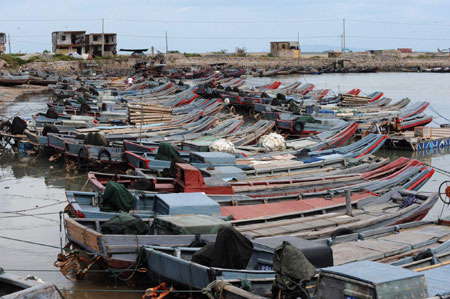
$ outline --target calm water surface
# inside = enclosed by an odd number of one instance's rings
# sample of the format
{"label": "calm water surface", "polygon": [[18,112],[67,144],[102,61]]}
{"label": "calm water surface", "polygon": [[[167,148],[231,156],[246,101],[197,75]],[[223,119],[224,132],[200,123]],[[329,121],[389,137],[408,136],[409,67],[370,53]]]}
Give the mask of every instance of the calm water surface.
{"label": "calm water surface", "polygon": [[[59,212],[66,206],[65,189],[81,190],[86,182],[86,173],[68,174],[59,162],[49,162],[46,158],[22,157],[0,152],[0,236],[29,241],[59,247],[61,243],[65,244],[64,235],[60,231]],[[278,80],[286,83],[297,81],[312,83],[318,88],[329,88],[337,92],[345,92],[353,88],[360,88],[367,94],[376,91],[382,91],[394,101],[407,97],[414,101],[427,100],[443,116],[450,119],[450,74],[414,73],[377,73],[375,74],[349,74],[299,75],[271,78],[251,78],[247,80],[251,85],[260,85]],[[106,292],[102,293],[85,291],[98,289],[119,290],[132,290],[143,289],[143,287],[129,287],[121,283],[97,277],[92,280],[73,283],[63,277],[53,265],[59,249],[18,242],[0,238],[0,266],[21,276],[32,275],[56,284],[60,289],[73,289],[70,294],[64,294],[69,298],[141,298],[142,293]],[[450,152],[447,148],[443,153],[428,154],[399,151],[379,151],[378,155],[390,157],[394,159],[401,156],[418,159],[426,163],[450,172]],[[27,117],[38,111],[44,111],[48,96],[35,96],[23,99],[0,109],[0,115],[19,115]],[[435,192],[443,180],[450,180],[450,176],[436,173],[421,190]],[[428,215],[427,219],[436,219],[441,212],[450,216],[450,209],[438,202]],[[434,125],[450,122],[436,116]],[[424,113],[433,114],[428,108]],[[36,214],[31,217],[26,214]]]}

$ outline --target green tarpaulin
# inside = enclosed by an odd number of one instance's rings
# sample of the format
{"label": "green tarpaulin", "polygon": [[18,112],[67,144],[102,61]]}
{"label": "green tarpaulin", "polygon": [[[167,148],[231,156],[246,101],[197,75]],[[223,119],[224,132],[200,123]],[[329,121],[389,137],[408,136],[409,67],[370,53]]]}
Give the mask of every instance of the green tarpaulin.
{"label": "green tarpaulin", "polygon": [[160,160],[171,161],[176,157],[179,157],[179,154],[177,149],[171,144],[165,142],[161,142],[159,146],[158,151],[155,157],[156,160]]}
{"label": "green tarpaulin", "polygon": [[117,211],[129,212],[134,206],[135,199],[133,195],[122,185],[116,182],[109,181],[106,186],[104,192],[101,197],[100,208],[101,211],[110,212],[119,212]]}
{"label": "green tarpaulin", "polygon": [[226,227],[230,227],[232,224],[225,222],[225,221],[213,216],[203,215],[181,215],[179,216],[163,216],[156,218],[153,223],[154,228],[158,234],[216,234],[221,228]]}
{"label": "green tarpaulin", "polygon": [[138,217],[130,215],[131,214],[122,213],[121,214],[109,220],[101,225],[101,229],[102,233],[107,234],[124,234],[143,235],[147,234],[149,230],[149,226],[141,219]]}

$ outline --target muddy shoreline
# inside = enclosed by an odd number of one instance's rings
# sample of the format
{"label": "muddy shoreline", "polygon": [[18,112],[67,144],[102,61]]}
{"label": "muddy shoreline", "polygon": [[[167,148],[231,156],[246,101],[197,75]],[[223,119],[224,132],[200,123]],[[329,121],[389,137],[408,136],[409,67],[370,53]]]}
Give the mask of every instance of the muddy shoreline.
{"label": "muddy shoreline", "polygon": [[31,85],[23,84],[24,85],[10,86],[0,86],[0,108],[9,103],[21,98],[21,97],[31,95],[44,94],[50,92],[50,90],[48,87],[44,86]]}
{"label": "muddy shoreline", "polygon": [[[305,55],[298,59],[271,57],[264,55],[250,55],[243,57],[238,57],[229,55],[215,54],[203,54],[198,57],[186,57],[184,54],[179,53],[175,54],[168,54],[166,57],[167,68],[181,68],[196,67],[200,68],[211,67],[211,65],[224,64],[230,67],[237,68],[261,68],[266,69],[284,67],[313,68],[319,69],[332,66],[340,60],[344,60],[345,67],[360,68],[369,68],[378,67],[378,71],[385,72],[399,72],[431,69],[441,67],[443,68],[450,67],[450,56],[442,56],[410,55],[398,57],[379,57],[367,55],[346,55],[336,58],[329,58],[325,55],[321,54],[317,55]],[[71,73],[85,70],[102,72],[107,73],[120,73],[125,74],[133,69],[134,63],[143,61],[142,58],[132,58],[128,56],[121,56],[112,59],[90,60],[39,62],[35,62],[24,65],[21,69],[32,70],[36,70],[52,72]],[[152,56],[148,56],[145,60],[150,61]]]}

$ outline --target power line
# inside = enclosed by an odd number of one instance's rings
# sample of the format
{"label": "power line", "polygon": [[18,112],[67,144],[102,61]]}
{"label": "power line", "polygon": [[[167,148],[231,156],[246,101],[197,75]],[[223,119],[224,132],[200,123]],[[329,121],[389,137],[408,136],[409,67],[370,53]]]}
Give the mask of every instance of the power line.
{"label": "power line", "polygon": [[427,26],[435,26],[446,27],[450,27],[450,24],[427,23],[417,23],[405,22],[385,21],[373,21],[369,20],[353,19],[345,19],[352,22],[362,23],[377,24],[383,24],[400,25],[404,25]]}
{"label": "power line", "polygon": [[36,35],[12,35],[11,37],[15,38],[19,38],[24,37],[24,38],[35,37],[51,37],[51,35],[49,34],[38,34]]}
{"label": "power line", "polygon": [[272,23],[313,23],[330,22],[334,22],[341,21],[338,19],[321,19],[299,20],[254,20],[232,21],[213,20],[209,21],[198,21],[172,20],[168,20],[136,19],[129,19],[113,18],[111,19],[106,19],[109,21],[131,22],[154,23],[171,23],[194,24],[249,24]]}
{"label": "power line", "polygon": [[71,21],[75,22],[80,21],[78,22],[93,21],[101,21],[101,19],[0,19],[0,22],[73,22]]}
{"label": "power line", "polygon": [[[313,39],[318,38],[340,38],[340,36],[335,35],[332,35],[328,36],[311,36],[289,37],[203,37],[199,37],[191,36],[193,37],[183,36],[172,36],[169,38],[174,39],[195,39],[218,40],[238,40],[236,39],[243,40],[257,40],[280,39],[290,39],[294,40],[298,38],[308,39],[309,38]],[[147,35],[136,35],[118,34],[118,36],[125,37],[148,38],[158,38],[165,39],[165,36]]]}
{"label": "power line", "polygon": [[428,40],[433,41],[450,40],[450,38],[436,38],[416,37],[399,37],[379,36],[359,36],[353,35],[355,36],[348,36],[347,34],[347,37],[355,38],[368,39],[382,39],[401,40]]}

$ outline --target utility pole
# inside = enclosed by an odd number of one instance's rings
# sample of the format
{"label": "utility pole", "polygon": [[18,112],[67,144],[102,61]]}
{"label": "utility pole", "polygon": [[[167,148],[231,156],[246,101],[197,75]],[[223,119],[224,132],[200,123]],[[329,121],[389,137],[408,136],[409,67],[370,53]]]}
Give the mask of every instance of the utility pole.
{"label": "utility pole", "polygon": [[300,57],[300,49],[299,36],[299,32],[297,32],[297,36],[298,48],[298,56],[297,59],[299,63]]}
{"label": "utility pole", "polygon": [[11,41],[10,34],[8,34],[8,42],[9,50],[9,54],[11,54]]}
{"label": "utility pole", "polygon": [[346,48],[346,43],[345,38],[346,40],[345,31],[345,17],[343,20],[343,51],[341,52],[345,52]]}
{"label": "utility pole", "polygon": [[104,55],[104,45],[105,41],[104,28],[104,18],[102,18],[102,49],[101,53],[103,57]]}
{"label": "utility pole", "polygon": [[166,57],[168,53],[168,42],[167,29],[165,32],[166,49]]}

